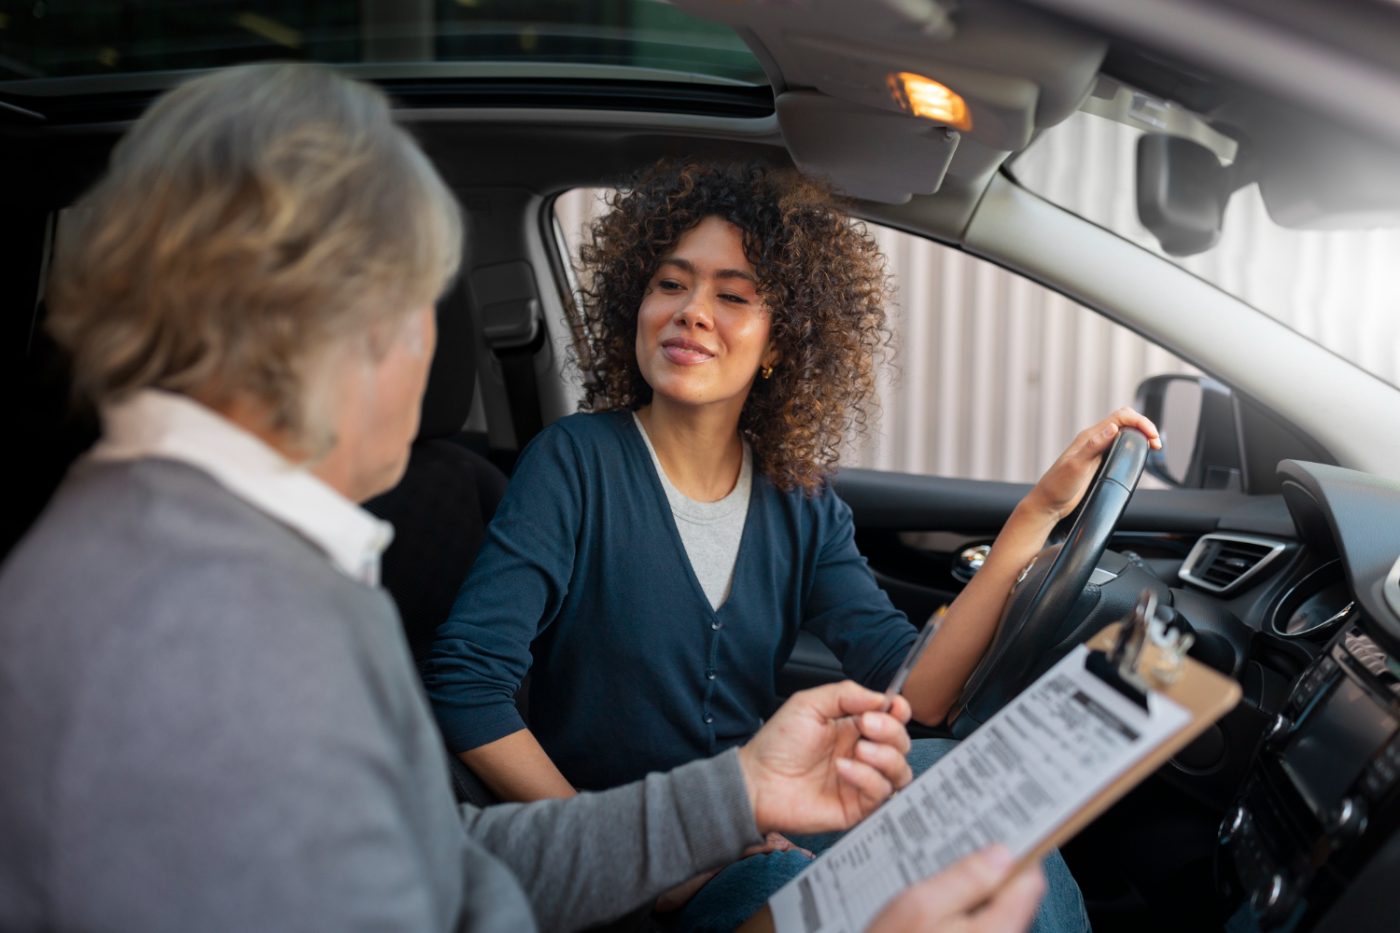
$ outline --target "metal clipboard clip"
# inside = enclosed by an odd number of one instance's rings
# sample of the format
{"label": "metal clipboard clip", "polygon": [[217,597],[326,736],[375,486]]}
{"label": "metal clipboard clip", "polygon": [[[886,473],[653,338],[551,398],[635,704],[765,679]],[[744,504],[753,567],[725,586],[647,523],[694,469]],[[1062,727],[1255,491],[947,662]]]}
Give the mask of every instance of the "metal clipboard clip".
{"label": "metal clipboard clip", "polygon": [[1144,589],[1129,617],[1122,622],[1114,644],[1108,651],[1090,651],[1085,663],[1087,670],[1144,709],[1148,708],[1147,696],[1151,688],[1138,669],[1145,645],[1150,639],[1158,650],[1150,671],[1153,680],[1164,687],[1177,680],[1187,652],[1194,642],[1194,635],[1172,610],[1168,610],[1166,618],[1159,617],[1157,595],[1149,589]]}

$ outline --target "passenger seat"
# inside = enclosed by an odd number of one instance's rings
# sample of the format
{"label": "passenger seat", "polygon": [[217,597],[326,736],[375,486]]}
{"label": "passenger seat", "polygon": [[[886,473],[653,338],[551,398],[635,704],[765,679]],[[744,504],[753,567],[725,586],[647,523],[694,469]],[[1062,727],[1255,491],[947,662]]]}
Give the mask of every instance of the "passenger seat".
{"label": "passenger seat", "polygon": [[[475,348],[461,284],[439,305],[439,341],[423,402],[419,432],[402,479],[394,489],[364,504],[369,511],[394,525],[396,536],[382,558],[382,583],[398,607],[416,669],[422,670],[438,626],[444,621],[484,539],[486,529],[506,489],[507,476],[477,451],[463,429],[471,411],[476,381]],[[447,754],[454,788],[459,800],[482,806],[499,801],[455,755]]]}

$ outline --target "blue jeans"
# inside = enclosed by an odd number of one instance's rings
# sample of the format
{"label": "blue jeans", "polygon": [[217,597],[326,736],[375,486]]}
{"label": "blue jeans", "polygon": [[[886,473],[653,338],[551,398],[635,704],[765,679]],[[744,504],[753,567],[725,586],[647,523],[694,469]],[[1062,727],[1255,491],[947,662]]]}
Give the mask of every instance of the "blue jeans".
{"label": "blue jeans", "polygon": [[[736,928],[761,908],[775,892],[811,864],[811,859],[801,853],[790,851],[747,857],[726,867],[668,920],[667,926],[684,931],[728,931]],[[1078,886],[1058,852],[1053,852],[1042,862],[1048,888],[1031,927],[1033,933],[1080,933],[1089,929],[1089,922]],[[955,746],[956,741],[948,739],[923,739],[913,742],[908,759],[915,774],[919,775]],[[841,832],[812,836],[791,836],[793,842],[816,853],[824,852],[842,836]]]}

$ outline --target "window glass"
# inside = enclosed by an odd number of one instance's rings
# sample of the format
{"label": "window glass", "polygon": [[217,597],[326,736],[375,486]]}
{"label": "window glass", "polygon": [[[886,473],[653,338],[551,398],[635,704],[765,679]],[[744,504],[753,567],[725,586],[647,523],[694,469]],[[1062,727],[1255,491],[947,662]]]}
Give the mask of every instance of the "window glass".
{"label": "window glass", "polygon": [[[1125,328],[1026,278],[922,237],[868,223],[887,258],[898,293],[889,317],[896,347],[879,380],[880,408],[863,435],[853,438],[843,465],[951,477],[1032,483],[1081,429],[1133,400],[1138,382],[1152,374],[1197,372],[1191,366]],[[565,247],[575,260],[583,226],[601,209],[600,189],[577,189],[556,201],[556,216]]]}
{"label": "window glass", "polygon": [[1176,357],[1120,325],[1039,284],[980,259],[920,237],[871,225],[887,258],[898,292],[891,323],[896,345],[894,365],[885,369],[880,388],[881,413],[866,437],[857,441],[848,464],[906,472],[988,480],[1033,482],[1081,429],[1133,400],[1138,382],[1152,374],[1196,371]]}
{"label": "window glass", "polygon": [[1042,134],[1011,166],[1016,179],[1028,189],[1195,274],[1392,385],[1400,386],[1400,237],[1400,230],[1300,230],[1283,227],[1270,218],[1256,184],[1251,183],[1232,194],[1224,215],[1220,239],[1211,249],[1190,257],[1172,257],[1138,219],[1135,190],[1136,145],[1142,130],[1082,111]]}
{"label": "window glass", "polygon": [[109,0],[77,4],[37,0],[0,5],[0,80],[212,67],[271,58],[343,63],[406,62],[475,62],[615,65],[706,76],[739,83],[768,85],[760,65],[734,31],[722,25],[693,18],[660,0],[318,0],[314,2],[232,2],[228,0],[186,0],[138,3]]}

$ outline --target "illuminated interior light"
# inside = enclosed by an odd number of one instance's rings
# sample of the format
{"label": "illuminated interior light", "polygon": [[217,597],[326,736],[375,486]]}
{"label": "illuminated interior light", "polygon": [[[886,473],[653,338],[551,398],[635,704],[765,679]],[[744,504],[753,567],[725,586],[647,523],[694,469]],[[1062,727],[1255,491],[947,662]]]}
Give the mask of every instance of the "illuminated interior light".
{"label": "illuminated interior light", "polygon": [[964,99],[945,85],[924,76],[909,72],[899,72],[888,75],[887,83],[896,103],[903,109],[917,116],[964,131],[969,131],[972,127],[971,113]]}

